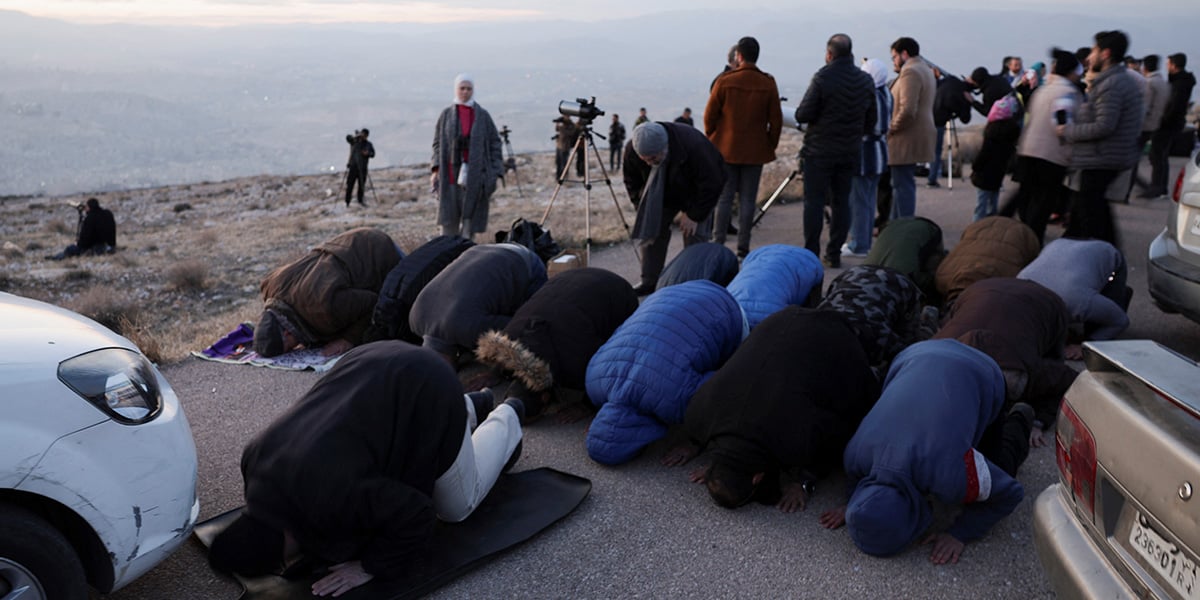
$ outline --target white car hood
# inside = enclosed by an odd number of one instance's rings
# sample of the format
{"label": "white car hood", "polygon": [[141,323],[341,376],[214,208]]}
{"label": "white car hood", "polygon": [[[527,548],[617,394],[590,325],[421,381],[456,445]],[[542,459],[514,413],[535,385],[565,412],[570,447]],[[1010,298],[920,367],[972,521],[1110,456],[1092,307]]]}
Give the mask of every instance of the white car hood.
{"label": "white car hood", "polygon": [[57,363],[82,353],[105,347],[120,347],[137,351],[136,347],[126,339],[90,319],[47,303],[0,292],[0,342],[0,370],[7,370],[23,364],[36,364]]}

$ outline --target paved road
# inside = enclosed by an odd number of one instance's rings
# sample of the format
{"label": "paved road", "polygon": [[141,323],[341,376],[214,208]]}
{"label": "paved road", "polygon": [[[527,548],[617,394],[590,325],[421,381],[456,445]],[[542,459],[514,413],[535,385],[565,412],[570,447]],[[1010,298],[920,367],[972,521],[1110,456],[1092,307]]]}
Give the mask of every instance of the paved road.
{"label": "paved road", "polygon": [[[1034,497],[1058,478],[1052,448],[1035,449],[1019,475],[1027,490],[1023,505],[982,540],[968,546],[959,565],[937,567],[927,562],[928,549],[915,548],[890,559],[874,559],[857,551],[843,530],[827,532],[816,523],[818,513],[843,501],[845,482],[840,476],[821,483],[807,512],[785,515],[768,506],[749,506],[732,512],[713,505],[703,488],[686,482],[689,467],[669,469],[657,463],[668,442],[652,445],[641,458],[618,468],[603,467],[589,460],[583,443],[586,423],[563,425],[542,421],[529,427],[519,469],[549,466],[591,478],[594,491],[576,512],[550,530],[442,589],[437,597],[802,597],[978,597],[1031,598],[1052,596],[1033,550],[1030,511]],[[317,375],[232,366],[190,360],[165,369],[190,418],[199,453],[199,488],[204,519],[241,504],[240,451],[246,441],[315,382]],[[1151,303],[1145,288],[1145,248],[1165,223],[1166,203],[1135,200],[1128,206],[1114,206],[1130,263],[1130,281],[1135,290],[1131,313],[1133,324],[1123,337],[1155,339],[1194,359],[1200,357],[1200,327],[1180,317],[1160,313]],[[239,588],[210,572],[197,545],[191,543],[113,599],[236,598]],[[970,219],[976,197],[970,184],[956,181],[954,189],[919,189],[918,212],[944,226],[947,245],[953,245]],[[773,207],[755,233],[755,243],[801,243],[801,206],[796,204]],[[634,278],[637,265],[629,248],[619,247],[593,252],[592,263]]]}

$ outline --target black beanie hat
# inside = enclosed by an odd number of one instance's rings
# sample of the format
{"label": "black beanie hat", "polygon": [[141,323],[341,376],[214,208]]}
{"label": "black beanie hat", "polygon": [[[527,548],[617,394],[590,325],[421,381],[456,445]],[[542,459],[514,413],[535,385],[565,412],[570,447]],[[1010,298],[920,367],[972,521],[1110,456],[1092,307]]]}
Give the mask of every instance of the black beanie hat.
{"label": "black beanie hat", "polygon": [[283,532],[275,529],[244,512],[223,531],[214,538],[209,554],[209,562],[213,569],[223,573],[234,573],[251,577],[281,572],[283,566],[284,540]]}
{"label": "black beanie hat", "polygon": [[975,85],[976,88],[980,86],[989,78],[989,74],[986,68],[981,66],[972,71],[971,78]]}
{"label": "black beanie hat", "polygon": [[1053,59],[1053,64],[1052,71],[1055,75],[1066,76],[1076,71],[1079,66],[1079,62],[1074,53],[1069,52],[1056,47],[1052,49],[1050,54]]}

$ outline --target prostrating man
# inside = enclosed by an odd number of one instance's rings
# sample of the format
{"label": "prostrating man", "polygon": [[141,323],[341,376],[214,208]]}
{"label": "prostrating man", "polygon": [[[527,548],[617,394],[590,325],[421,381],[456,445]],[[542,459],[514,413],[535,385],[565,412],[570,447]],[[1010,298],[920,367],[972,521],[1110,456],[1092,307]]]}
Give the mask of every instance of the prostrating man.
{"label": "prostrating man", "polygon": [[847,442],[878,395],[878,382],[853,330],[838,313],[788,306],[763,321],[713,377],[699,388],[686,410],[684,426],[690,441],[670,451],[662,461],[671,466],[682,464],[706,447],[712,451],[712,464],[691,474],[693,481],[704,482],[714,502],[726,508],[735,508],[751,501],[777,505],[783,511],[803,510],[812,492],[812,483],[835,469]]}
{"label": "prostrating man", "polygon": [[345,200],[346,206],[350,206],[352,192],[357,182],[357,202],[361,205],[365,205],[364,199],[365,187],[367,183],[369,159],[375,157],[375,151],[372,143],[368,141],[369,129],[364,128],[351,135],[346,135],[346,141],[351,147],[347,167],[348,171],[346,181]]}
{"label": "prostrating man", "polygon": [[379,291],[389,273],[404,256],[387,233],[366,227],[351,230],[326,241],[301,258],[277,268],[265,277],[260,286],[265,307],[254,332],[254,349],[260,356],[271,357],[288,352],[302,345],[308,348],[322,347],[326,357],[339,354],[364,341],[363,336],[371,322]]}
{"label": "prostrating man", "polygon": [[891,218],[914,216],[916,207],[915,172],[916,164],[932,161],[936,136],[932,110],[936,87],[932,69],[927,62],[919,56],[920,48],[916,40],[908,37],[901,37],[892,44],[891,53],[894,68],[899,75],[892,87],[894,102],[893,114],[887,137],[893,194]]}
{"label": "prostrating man", "polygon": [[[819,257],[827,268],[840,268],[841,249],[848,236],[851,218],[849,202],[852,179],[860,167],[863,137],[874,129],[876,118],[874,80],[854,63],[851,37],[841,33],[831,36],[827,42],[825,54],[826,65],[815,74],[795,114],[797,123],[808,125],[801,150],[804,172],[804,247]],[[827,203],[832,207],[832,217],[828,241],[822,256],[820,241]]]}
{"label": "prostrating man", "polygon": [[704,127],[708,137],[720,152],[725,162],[726,181],[717,206],[713,230],[713,241],[724,245],[731,218],[734,196],[738,197],[737,257],[744,258],[749,252],[753,223],[757,210],[757,196],[763,165],[774,160],[782,129],[782,113],[777,85],[772,76],[758,69],[756,64],[761,48],[754,37],[742,37],[733,48],[732,69],[727,70],[714,81],[704,113]]}
{"label": "prostrating man", "polygon": [[847,269],[832,281],[818,308],[840,314],[856,334],[871,366],[883,372],[892,359],[909,345],[930,338],[937,328],[936,310],[923,310],[922,303],[923,295],[915,283],[906,275],[892,268],[872,265],[859,265]]}
{"label": "prostrating man", "polygon": [[[930,560],[936,564],[956,563],[966,543],[979,539],[1020,504],[1025,490],[1012,474],[1027,455],[1031,420],[1025,410],[1003,415],[1005,384],[1000,368],[988,355],[954,340],[931,340],[915,344],[897,356],[884,382],[882,394],[846,447],[843,466],[853,488],[847,506],[825,512],[819,520],[827,529],[846,525],[857,548],[875,557],[898,554],[923,534],[933,521],[926,495],[946,504],[965,504],[964,509],[947,531],[925,535],[924,542],[934,544]],[[985,432],[1000,418],[1003,435],[985,437]]]}
{"label": "prostrating man", "polygon": [[1183,52],[1169,55],[1167,62],[1169,93],[1166,105],[1163,109],[1162,119],[1152,138],[1151,147],[1151,157],[1153,169],[1151,184],[1151,193],[1157,192],[1159,196],[1165,196],[1167,192],[1170,146],[1177,135],[1183,130],[1191,99],[1192,91],[1197,81],[1192,73],[1185,70],[1188,58]]}
{"label": "prostrating man", "polygon": [[707,241],[710,232],[697,230],[708,218],[716,204],[726,179],[723,158],[715,146],[696,128],[676,123],[650,122],[636,127],[625,150],[623,179],[626,189],[638,212],[631,236],[643,244],[641,280],[634,290],[640,295],[648,295],[654,291],[663,268],[669,246],[672,222],[677,219],[686,246]]}
{"label": "prostrating man", "polygon": [[246,507],[242,515],[213,541],[209,560],[216,570],[251,576],[275,574],[302,558],[330,566],[330,573],[312,584],[313,594],[338,596],[373,579],[399,579],[421,574],[427,563],[436,520],[459,522],[467,518],[486,496],[521,441],[520,401],[508,401],[493,408],[464,395],[456,374],[434,354],[401,341],[369,343],[349,353],[288,410],[245,446],[241,461]]}
{"label": "prostrating man", "polygon": [[1062,299],[1071,315],[1071,322],[1083,325],[1085,339],[1102,340],[1113,339],[1130,325],[1127,311],[1133,292],[1127,285],[1127,267],[1122,252],[1111,244],[1100,240],[1076,239],[1064,237],[1047,244],[1037,258],[1018,273],[1017,277],[1037,282],[1058,294]]}
{"label": "prostrating man", "polygon": [[1067,234],[1073,237],[1100,239],[1119,246],[1118,235],[1105,192],[1121,171],[1132,168],[1137,160],[1136,144],[1145,114],[1141,91],[1133,75],[1128,72],[1122,61],[1128,46],[1128,37],[1122,31],[1103,31],[1096,34],[1089,62],[1091,70],[1096,73],[1088,87],[1087,98],[1073,122],[1057,126],[1056,131],[1061,138],[1072,144],[1072,166],[1079,171],[1079,188],[1072,198]]}
{"label": "prostrating man", "polygon": [[1005,382],[1008,407],[1020,402],[1032,406],[1034,418],[1030,441],[1031,447],[1045,446],[1044,432],[1054,423],[1061,399],[1078,373],[1064,362],[1068,328],[1070,317],[1066,306],[1056,293],[1035,282],[1011,277],[998,277],[981,280],[967,287],[951,307],[934,339],[956,339],[987,354],[1000,366]]}

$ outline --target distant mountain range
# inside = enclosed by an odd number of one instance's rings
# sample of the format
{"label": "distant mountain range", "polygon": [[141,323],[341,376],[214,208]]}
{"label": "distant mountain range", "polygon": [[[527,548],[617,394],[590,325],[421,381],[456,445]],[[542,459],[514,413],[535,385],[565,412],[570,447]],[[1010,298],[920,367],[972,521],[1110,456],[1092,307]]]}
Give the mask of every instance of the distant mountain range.
{"label": "distant mountain range", "polygon": [[[450,103],[454,74],[466,70],[476,77],[477,100],[513,132],[511,139],[517,152],[549,150],[559,100],[595,95],[601,108],[631,123],[640,105],[655,119],[670,120],[689,105],[700,124],[709,84],[722,67],[727,49],[742,35],[756,35],[764,49],[759,66],[772,73],[794,106],[823,60],[824,42],[832,32],[846,32],[855,40],[856,55],[887,58],[890,42],[904,34],[918,39],[927,58],[958,74],[982,65],[998,71],[1003,54],[1022,55],[1027,65],[1044,58],[1050,46],[1088,46],[1096,30],[1119,28],[1131,33],[1134,54],[1188,52],[1200,63],[1200,48],[1194,47],[1194,19],[1154,13],[1116,19],[1023,10],[899,11],[848,16],[797,9],[784,11],[696,11],[600,22],[544,21],[496,24],[398,25],[394,24],[250,26],[221,28],[73,24],[0,10],[0,196],[71,193],[223,179],[254,174],[303,174],[342,169],[348,152],[344,134],[369,126],[380,166],[427,162],[436,115]],[[597,133],[607,134],[609,116],[597,120]]]}

